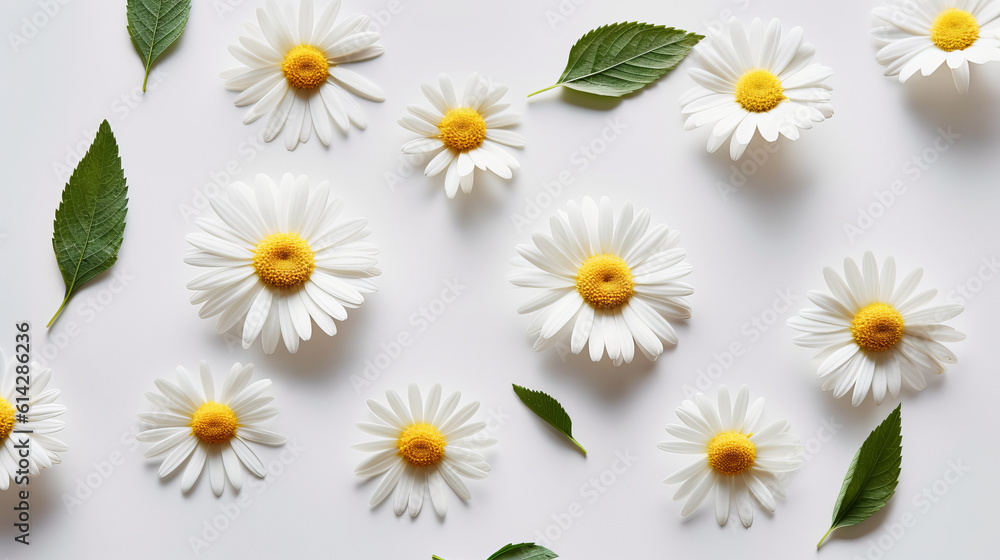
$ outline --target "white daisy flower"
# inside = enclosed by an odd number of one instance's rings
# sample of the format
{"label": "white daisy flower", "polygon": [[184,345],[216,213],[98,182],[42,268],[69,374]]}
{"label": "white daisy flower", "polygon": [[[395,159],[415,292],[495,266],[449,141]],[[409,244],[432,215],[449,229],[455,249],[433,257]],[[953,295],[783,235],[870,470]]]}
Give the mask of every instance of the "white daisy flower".
{"label": "white daisy flower", "polygon": [[191,300],[194,305],[204,304],[198,312],[202,319],[218,315],[217,331],[221,334],[241,323],[243,348],[249,348],[261,334],[265,352],[272,354],[281,338],[290,353],[297,352],[300,340],[310,340],[313,320],[329,337],[337,333],[334,321],[347,319],[347,308],[358,308],[364,301],[363,294],[376,292],[377,288],[370,278],[380,275],[375,256],[379,251],[367,238],[370,234],[365,218],[338,221],[344,202],[342,197],[332,195],[329,183],[325,181],[311,189],[307,177],[284,174],[279,188],[267,175],[259,174],[253,188],[237,181],[229,185],[222,196],[210,200],[215,216],[197,219],[196,223],[203,231],[188,235],[187,240],[193,246],[185,255],[185,263],[209,269],[188,283],[187,287],[196,292]]}
{"label": "white daisy flower", "polygon": [[818,307],[805,309],[788,321],[789,326],[805,333],[794,339],[799,346],[822,349],[817,358],[823,359],[818,371],[824,390],[832,390],[836,398],[842,397],[853,387],[852,405],[859,406],[871,389],[876,404],[881,404],[888,392],[894,399],[898,396],[902,380],[918,391],[926,388],[924,374],[943,373],[947,364],[957,363],[957,357],[941,343],[965,340],[965,334],[941,323],[956,316],[965,309],[961,304],[950,303],[928,306],[937,294],[937,288],[916,293],[924,269],[915,269],[897,285],[895,260],[888,256],[880,272],[873,253],[865,252],[860,270],[853,259],[844,260],[844,279],[830,267],[824,268],[824,276],[831,293],[811,291],[806,296]]}
{"label": "white daisy flower", "polygon": [[462,478],[484,479],[491,470],[480,450],[495,444],[496,440],[480,433],[487,427],[485,422],[468,423],[480,406],[475,400],[459,409],[460,392],[454,392],[441,403],[441,385],[433,385],[424,402],[417,385],[410,384],[407,404],[392,389],[386,392],[388,407],[369,399],[367,405],[376,418],[376,422],[360,422],[356,425],[364,432],[380,439],[355,445],[355,449],[373,454],[357,466],[354,473],[360,477],[369,478],[383,475],[371,499],[371,506],[379,504],[395,491],[393,502],[396,516],[408,511],[411,517],[416,517],[421,510],[425,494],[429,494],[433,508],[443,518],[447,511],[445,485],[463,500],[471,500],[471,493]]}
{"label": "white daisy flower", "polygon": [[780,134],[792,141],[800,137],[799,129],[811,129],[814,123],[832,117],[831,88],[825,81],[833,74],[831,68],[811,62],[815,53],[814,45],[803,41],[802,27],[795,27],[782,37],[780,21],[774,18],[765,27],[760,19],[753,19],[748,30],[736,20],[725,31],[709,30],[708,39],[699,43],[694,50],[697,65],[689,70],[689,74],[698,84],[681,98],[682,114],[689,115],[685,123],[686,130],[713,125],[707,148],[712,154],[731,136],[730,155],[733,160],[740,159],[757,130],[766,142],[775,142]]}
{"label": "white daisy flower", "polygon": [[[43,367],[37,362],[25,364],[12,357],[8,361],[0,350],[0,434],[0,491],[8,489],[12,481],[17,482],[19,470],[23,474],[26,465],[28,477],[38,476],[40,470],[62,462],[59,454],[67,451],[67,445],[51,435],[64,429],[65,423],[57,418],[66,412],[66,407],[55,402],[61,394],[58,389],[46,389],[52,374],[51,369]],[[20,455],[26,443],[27,457]],[[27,385],[22,381],[25,376],[28,381]],[[26,403],[27,413],[22,411]]]}
{"label": "white daisy flower", "polygon": [[264,140],[270,143],[284,128],[286,149],[292,150],[309,139],[314,128],[323,145],[330,146],[335,127],[346,134],[352,125],[364,130],[367,122],[363,111],[349,93],[377,102],[385,101],[384,91],[368,79],[346,68],[348,64],[378,57],[385,51],[377,42],[382,36],[369,30],[370,19],[366,16],[354,15],[337,22],[341,1],[332,0],[316,19],[312,0],[290,0],[280,5],[274,0],[268,0],[266,7],[257,9],[257,22],[246,22],[246,34],[240,36],[237,44],[230,45],[229,51],[242,66],[221,73],[227,89],[242,93],[234,100],[237,107],[253,105],[243,119],[247,125],[267,114]]}
{"label": "white daisy flower", "polygon": [[159,392],[147,392],[146,396],[159,410],[138,414],[139,420],[151,427],[136,435],[137,441],[154,444],[143,453],[148,458],[163,458],[158,473],[160,478],[168,477],[187,460],[181,480],[181,491],[186,494],[195,484],[207,464],[213,494],[221,496],[227,478],[235,490],[240,491],[242,484],[241,464],[260,479],[266,476],[265,466],[248,446],[248,442],[277,447],[285,443],[285,437],[260,427],[262,423],[278,414],[278,409],[267,405],[274,399],[263,394],[272,383],[266,379],[251,382],[253,365],[233,364],[220,391],[216,390],[212,374],[204,361],[200,365],[200,379],[195,378],[182,367],[177,367],[177,382],[161,378],[154,381]]}
{"label": "white daisy flower", "polygon": [[658,443],[659,449],[672,453],[696,455],[698,460],[665,478],[665,484],[681,484],[674,496],[674,500],[686,500],[680,515],[687,516],[699,506],[714,487],[716,519],[720,525],[726,525],[733,502],[744,527],[750,527],[754,518],[750,496],[771,513],[776,509],[775,497],[785,498],[782,480],[787,474],[798,469],[803,463],[803,449],[796,437],[790,433],[787,421],[779,420],[762,427],[760,420],[764,406],[764,398],[758,398],[750,405],[748,386],[741,386],[733,403],[725,385],[718,388],[717,405],[712,403],[704,394],[698,393],[693,401],[685,400],[675,412],[683,424],[666,425],[666,431],[681,440]]}
{"label": "white daisy flower", "polygon": [[488,170],[505,179],[511,179],[513,170],[519,169],[519,163],[502,145],[519,148],[525,145],[524,137],[506,128],[520,123],[520,116],[507,111],[510,105],[499,102],[509,89],[505,86],[493,84],[474,73],[467,82],[462,97],[458,98],[451,79],[445,75],[439,77],[440,91],[429,84],[422,84],[422,90],[431,104],[431,109],[413,105],[407,107],[408,114],[403,116],[398,124],[422,137],[403,144],[402,151],[408,154],[425,154],[432,156],[425,169],[425,176],[435,176],[446,170],[445,179],[445,193],[452,199],[460,187],[465,194],[472,191],[475,169]]}
{"label": "white daisy flower", "polygon": [[875,8],[872,12],[879,25],[871,30],[872,37],[884,44],[875,57],[884,67],[886,76],[897,76],[902,84],[918,72],[927,77],[946,62],[959,93],[968,92],[970,80],[970,63],[979,64],[1000,60],[1000,40],[996,37],[1000,27],[1000,0],[908,0]]}
{"label": "white daisy flower", "polygon": [[579,206],[574,201],[550,220],[551,234],[534,233],[531,244],[517,246],[519,256],[510,261],[517,269],[507,277],[514,285],[532,289],[534,294],[517,309],[519,313],[534,314],[528,329],[529,335],[538,337],[533,348],[540,351],[568,341],[572,352],[578,355],[588,344],[590,358],[596,362],[601,360],[605,350],[615,365],[632,362],[636,346],[649,360],[655,360],[664,350],[663,342],[674,346],[679,339],[667,319],[679,320],[690,317],[690,306],[684,297],[694,293],[691,285],[677,281],[691,272],[691,265],[683,261],[687,252],[676,246],[680,233],[662,224],[650,227],[650,212],[644,208],[634,215],[632,202],[627,201],[616,219],[609,199],[603,196],[599,205],[587,196]]}

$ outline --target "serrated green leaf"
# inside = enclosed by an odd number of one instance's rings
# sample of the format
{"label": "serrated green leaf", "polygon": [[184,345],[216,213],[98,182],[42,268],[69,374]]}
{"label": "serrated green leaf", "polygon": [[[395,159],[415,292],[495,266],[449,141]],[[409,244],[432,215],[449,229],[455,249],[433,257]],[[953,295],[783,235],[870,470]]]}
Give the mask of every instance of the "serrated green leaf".
{"label": "serrated green leaf", "polygon": [[893,495],[898,482],[901,464],[901,404],[867,437],[849,467],[833,512],[832,526],[817,545],[817,549],[834,529],[854,525],[866,520],[885,506]]}
{"label": "serrated green leaf", "polygon": [[558,555],[544,547],[530,543],[521,543],[519,544],[509,544],[490,556],[487,560],[550,560],[558,557]]}
{"label": "serrated green leaf", "polygon": [[602,96],[619,97],[636,91],[661,78],[678,65],[704,36],[677,29],[647,23],[623,22],[600,27],[585,34],[571,49],[567,65],[557,84],[528,95],[530,96],[561,86]]}
{"label": "serrated green leaf", "polygon": [[47,326],[51,326],[73,294],[83,285],[113,265],[122,242],[127,211],[127,187],[117,144],[109,124],[106,119],[100,126],[94,141],[72,174],[62,193],[62,198],[54,219],[53,247],[66,287],[65,297],[60,307]]}
{"label": "serrated green leaf", "polygon": [[[559,557],[557,554],[546,548],[532,543],[521,543],[519,544],[508,544],[490,556],[487,560],[551,560]],[[432,560],[444,560],[436,555],[432,555]]]}
{"label": "serrated green leaf", "polygon": [[532,390],[514,384],[513,389],[521,401],[532,411],[567,437],[586,455],[588,451],[572,436],[572,420],[558,401],[543,392]]}
{"label": "serrated green leaf", "polygon": [[178,39],[183,32],[189,17],[191,6],[191,0],[127,0],[126,10],[128,23],[127,28],[130,37],[144,64],[144,78],[141,91],[146,92],[146,85],[152,64],[166,49]]}

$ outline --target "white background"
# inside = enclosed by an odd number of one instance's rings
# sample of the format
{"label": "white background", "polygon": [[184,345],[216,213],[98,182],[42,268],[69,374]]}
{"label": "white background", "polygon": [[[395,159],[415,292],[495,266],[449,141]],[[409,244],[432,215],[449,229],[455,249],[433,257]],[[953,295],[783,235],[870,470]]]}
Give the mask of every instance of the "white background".
{"label": "white background", "polygon": [[[279,142],[247,150],[263,123],[246,126],[218,74],[235,63],[226,51],[260,2],[247,0],[220,14],[222,2],[196,1],[185,35],[161,63],[146,95],[132,94],[143,73],[125,30],[124,1],[71,1],[16,52],[8,42],[41,7],[28,0],[3,3],[2,151],[0,348],[11,354],[15,321],[30,320],[36,356],[45,352],[68,411],[64,462],[31,481],[31,548],[13,543],[13,491],[0,497],[0,557],[26,558],[191,557],[191,536],[208,541],[201,558],[319,557],[426,560],[434,553],[450,560],[481,560],[507,542],[538,540],[548,530],[551,549],[570,559],[691,557],[810,558],[826,527],[848,462],[866,435],[897,403],[853,407],[820,390],[810,351],[795,346],[785,320],[806,304],[805,291],[824,288],[821,269],[872,249],[880,260],[893,253],[902,272],[925,266],[924,286],[940,287],[939,301],[956,298],[959,283],[978,290],[954,324],[969,340],[952,346],[961,361],[922,393],[902,392],[904,461],[897,493],[887,508],[865,524],[837,532],[816,557],[863,558],[880,540],[887,558],[986,558],[997,516],[995,416],[998,381],[995,357],[1000,280],[978,281],[977,271],[998,252],[1000,65],[973,68],[971,93],[959,97],[946,71],[902,85],[882,76],[869,35],[871,2],[823,3],[789,0],[562,2],[566,17],[551,22],[558,0],[490,2],[402,0],[386,23],[387,1],[345,0],[343,13],[379,14],[387,53],[353,67],[388,91],[386,103],[361,102],[371,124],[324,148],[315,138],[291,153]],[[206,185],[229,171],[245,182],[258,172],[307,174],[315,182],[328,178],[347,200],[345,216],[369,216],[384,273],[380,291],[353,312],[332,340],[319,333],[295,355],[229,348],[210,320],[199,319],[184,284],[196,273],[181,260]],[[723,197],[718,185],[740,181],[726,153],[706,154],[707,131],[684,132],[677,100],[693,83],[683,68],[629,99],[593,103],[568,91],[523,97],[558,78],[571,45],[587,30],[614,21],[651,21],[699,31],[734,14],[742,19],[779,16],[786,27],[802,25],[819,61],[833,67],[835,116],[769,155],[740,189]],[[516,307],[525,297],[504,280],[515,245],[542,228],[557,208],[585,195],[629,199],[680,231],[694,269],[693,318],[677,327],[681,343],[652,364],[640,357],[626,368],[533,351]],[[269,379],[282,412],[272,426],[295,442],[298,456],[284,465],[280,449],[261,448],[259,454],[279,475],[243,492],[251,501],[231,523],[218,516],[238,497],[229,489],[217,500],[204,478],[187,497],[176,479],[162,481],[129,437],[155,378],[206,359],[220,377],[234,361],[251,362]],[[792,478],[774,516],[757,509],[752,529],[717,526],[710,502],[685,520],[661,479],[687,461],[655,449],[688,387],[718,384],[704,373],[735,341],[745,349],[718,378],[731,386],[747,383],[768,402],[767,418],[788,418],[812,456]],[[440,383],[482,403],[479,419],[501,416],[489,479],[470,484],[474,500],[464,505],[452,494],[446,521],[427,507],[415,521],[367,504],[376,483],[356,480],[352,468],[364,456],[348,446],[366,438],[353,425],[366,417],[365,400],[412,383]],[[444,71],[460,81],[476,70],[508,85],[528,146],[517,154],[523,167],[510,182],[478,175],[474,193],[447,200],[441,181],[409,172],[398,148],[410,135],[395,123],[409,103],[426,104],[417,86]],[[43,328],[62,297],[63,285],[50,245],[53,215],[69,172],[105,117],[117,136],[129,186],[128,227],[115,272],[129,277],[123,290],[107,274],[81,290],[51,330]],[[511,382],[551,392],[564,403],[589,454],[585,458],[516,401]],[[356,388],[351,381],[402,331],[414,339],[370,385]],[[468,288],[422,333],[409,319],[455,279]],[[897,179],[906,190],[859,235],[850,240],[844,230]],[[948,126],[961,137],[922,171],[913,164]],[[541,216],[519,230],[511,219],[533,200],[542,203]],[[573,181],[552,201],[541,186],[566,171]],[[791,311],[774,312],[775,290],[790,290],[797,298]],[[625,127],[616,140],[602,146],[599,140],[609,118]],[[636,458],[623,474],[608,475],[619,451]],[[970,469],[952,485],[943,481],[951,461]],[[580,148],[592,144],[603,152],[583,169]],[[563,530],[556,524],[576,502],[582,514]],[[778,321],[764,332],[746,324],[754,317]],[[401,175],[391,188],[385,173]],[[214,520],[224,532],[205,532]]]}

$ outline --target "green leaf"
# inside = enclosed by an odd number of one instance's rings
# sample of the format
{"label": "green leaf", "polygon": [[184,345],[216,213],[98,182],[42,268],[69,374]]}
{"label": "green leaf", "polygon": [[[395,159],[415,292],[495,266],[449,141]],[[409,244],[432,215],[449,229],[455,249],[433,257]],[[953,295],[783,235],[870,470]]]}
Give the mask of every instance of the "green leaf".
{"label": "green leaf", "polygon": [[127,0],[126,10],[128,23],[127,28],[130,37],[143,62],[145,73],[141,91],[146,92],[146,85],[152,64],[166,49],[178,39],[183,32],[189,17],[191,6],[191,0]]}
{"label": "green leaf", "polygon": [[530,543],[521,543],[519,544],[509,544],[490,556],[487,560],[550,560],[558,557],[558,555],[544,547]]}
{"label": "green leaf", "polygon": [[127,185],[119,156],[118,145],[106,119],[100,126],[94,141],[75,169],[63,191],[61,203],[55,214],[53,238],[53,247],[66,287],[64,300],[46,327],[51,326],[70,298],[79,288],[114,264],[123,239],[127,209]]}
{"label": "green leaf", "polygon": [[572,420],[558,401],[543,392],[531,390],[514,384],[513,389],[521,401],[532,411],[567,437],[586,455],[587,451],[572,435]]}
{"label": "green leaf", "polygon": [[602,96],[619,97],[636,91],[664,76],[680,63],[690,51],[704,36],[678,29],[645,23],[626,22],[607,25],[588,32],[572,47],[566,68],[556,84],[528,95],[530,96],[561,86]]}
{"label": "green leaf", "polygon": [[[546,548],[532,543],[521,543],[519,544],[508,544],[492,555],[486,560],[549,560],[558,558],[557,554]],[[431,560],[444,560],[438,556],[434,555]]]}
{"label": "green leaf", "polygon": [[817,545],[817,549],[834,529],[854,525],[867,519],[885,506],[894,493],[899,479],[901,460],[901,404],[868,436],[856,454],[847,472],[833,513],[832,526]]}

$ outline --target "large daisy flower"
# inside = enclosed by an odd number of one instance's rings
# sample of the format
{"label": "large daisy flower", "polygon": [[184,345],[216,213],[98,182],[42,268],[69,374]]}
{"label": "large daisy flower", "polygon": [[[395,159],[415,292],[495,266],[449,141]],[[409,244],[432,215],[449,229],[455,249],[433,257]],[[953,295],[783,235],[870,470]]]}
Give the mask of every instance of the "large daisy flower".
{"label": "large daisy flower", "polygon": [[312,0],[291,0],[280,5],[274,0],[268,0],[266,7],[257,9],[257,22],[246,23],[246,34],[240,36],[237,44],[230,45],[229,51],[242,65],[222,73],[227,90],[241,92],[234,101],[238,107],[253,105],[243,119],[247,125],[267,114],[264,140],[270,143],[284,128],[286,148],[292,150],[309,139],[314,128],[324,146],[330,144],[336,127],[346,134],[351,124],[364,130],[367,121],[361,108],[348,92],[378,103],[385,100],[383,91],[368,79],[346,68],[347,64],[375,58],[384,52],[384,48],[376,43],[382,35],[368,30],[370,22],[368,16],[354,15],[337,23],[341,0],[332,0],[316,19]]}
{"label": "large daisy flower", "polygon": [[823,270],[830,293],[811,291],[806,296],[818,307],[805,309],[788,321],[789,326],[805,333],[795,338],[796,345],[822,349],[817,357],[823,359],[818,371],[824,390],[833,390],[835,398],[840,398],[853,388],[852,405],[859,406],[871,389],[876,404],[881,404],[887,392],[897,398],[902,379],[919,392],[927,385],[923,374],[943,373],[947,364],[957,363],[957,357],[941,343],[965,340],[964,334],[942,323],[964,311],[962,305],[951,303],[927,306],[937,294],[937,289],[916,292],[924,269],[915,269],[897,285],[895,260],[888,256],[880,272],[873,253],[865,252],[860,269],[852,258],[844,259],[844,278],[828,266]]}
{"label": "large daisy flower", "polygon": [[386,391],[388,407],[374,400],[368,400],[367,404],[375,418],[375,422],[360,422],[356,425],[364,432],[380,439],[355,445],[355,449],[372,454],[354,469],[357,476],[367,478],[383,476],[371,499],[371,506],[379,504],[395,491],[393,502],[396,516],[408,511],[411,517],[416,517],[421,510],[425,495],[429,495],[434,509],[439,516],[445,516],[447,511],[445,486],[449,487],[463,500],[471,500],[471,493],[462,478],[484,479],[491,470],[480,450],[495,444],[495,439],[483,436],[486,422],[468,423],[480,406],[476,400],[458,408],[461,393],[455,392],[442,401],[441,385],[433,385],[424,401],[417,386],[410,384],[407,403],[393,390]]}
{"label": "large daisy flower", "polygon": [[[6,490],[24,471],[22,461],[27,461],[27,471],[29,478],[38,475],[40,470],[62,462],[59,454],[67,451],[67,446],[51,435],[64,429],[64,421],[56,419],[67,411],[65,405],[55,404],[61,392],[56,389],[46,389],[52,374],[51,369],[42,367],[38,362],[24,364],[13,357],[8,361],[0,350],[0,426],[0,490]],[[29,456],[23,457],[20,453],[26,447]],[[27,404],[27,412],[22,411]]]}
{"label": "large daisy flower", "polygon": [[1000,60],[1000,40],[996,37],[1000,26],[1000,0],[908,0],[904,2],[875,8],[872,13],[878,23],[870,35],[885,45],[877,52],[876,60],[885,67],[885,76],[898,76],[901,84],[918,72],[927,77],[946,62],[959,93],[967,93],[970,81],[970,63],[980,64]]}
{"label": "large daisy flower", "polygon": [[508,111],[509,104],[499,102],[509,89],[505,86],[494,84],[474,73],[466,83],[462,98],[457,97],[452,80],[444,74],[439,77],[440,90],[426,83],[420,86],[431,105],[429,109],[415,105],[407,106],[408,114],[403,116],[398,124],[422,137],[403,144],[402,151],[408,154],[425,154],[432,156],[425,169],[425,176],[435,176],[446,170],[444,186],[448,197],[453,198],[460,187],[465,194],[472,191],[475,169],[488,170],[505,179],[511,179],[513,170],[519,169],[519,163],[502,145],[518,148],[524,147],[524,137],[505,128],[520,123],[520,116]]}
{"label": "large daisy flower", "polygon": [[514,285],[531,289],[533,295],[517,309],[519,313],[534,314],[528,329],[530,335],[537,338],[533,348],[539,351],[567,341],[572,353],[580,353],[588,344],[591,360],[600,361],[605,350],[615,365],[632,362],[636,347],[651,361],[663,352],[664,342],[673,345],[679,340],[668,319],[678,320],[690,317],[690,306],[684,297],[694,293],[691,285],[677,281],[691,272],[692,266],[683,261],[687,252],[676,246],[680,233],[662,224],[650,227],[650,212],[644,208],[635,214],[631,202],[627,201],[616,219],[610,200],[603,196],[599,205],[587,196],[579,205],[573,202],[550,221],[551,234],[534,233],[531,244],[517,245],[518,256],[511,261],[517,270],[507,276]]}
{"label": "large daisy flower", "polygon": [[157,411],[138,414],[140,421],[151,427],[136,435],[137,441],[154,444],[143,453],[146,458],[163,458],[158,474],[163,479],[172,474],[187,460],[182,477],[181,489],[185,494],[194,486],[207,464],[212,492],[219,497],[223,492],[226,478],[238,492],[242,485],[242,464],[255,476],[262,478],[266,475],[265,466],[249,447],[248,442],[277,447],[285,443],[285,437],[260,427],[261,423],[277,415],[278,409],[268,406],[274,397],[261,396],[272,383],[266,379],[251,383],[253,365],[233,364],[220,390],[216,390],[212,374],[207,364],[203,361],[200,366],[200,379],[190,374],[182,367],[177,367],[177,382],[161,378],[154,381],[159,393],[149,392],[145,396],[156,406]]}
{"label": "large daisy flower", "polygon": [[709,38],[696,46],[694,50],[698,65],[688,71],[698,85],[681,97],[682,114],[689,115],[685,123],[686,131],[712,124],[712,129],[707,148],[712,154],[731,136],[730,155],[733,160],[740,159],[757,130],[767,142],[775,142],[780,134],[794,141],[800,136],[799,129],[808,129],[833,115],[830,88],[825,82],[832,74],[831,68],[811,62],[815,53],[814,45],[803,41],[803,29],[797,26],[783,36],[779,20],[773,19],[765,27],[760,19],[753,19],[748,30],[738,20],[731,23],[727,31],[709,30]]}
{"label": "large daisy flower", "polygon": [[300,340],[310,340],[313,320],[327,335],[333,336],[337,330],[334,320],[346,320],[348,308],[358,308],[364,301],[363,294],[376,292],[377,288],[369,278],[380,275],[375,256],[379,251],[367,238],[370,234],[366,219],[337,220],[344,203],[343,197],[331,195],[329,182],[324,181],[313,189],[305,176],[284,175],[279,186],[265,174],[257,175],[254,188],[238,181],[228,185],[224,195],[210,200],[216,215],[196,222],[203,231],[187,235],[191,247],[185,255],[185,263],[209,269],[189,282],[187,287],[196,292],[191,300],[194,305],[203,304],[198,314],[204,318],[219,315],[217,330],[220,334],[242,323],[242,344],[248,349],[261,334],[265,352],[272,353],[282,338],[289,352],[296,353]]}
{"label": "large daisy flower", "polygon": [[686,500],[680,515],[687,516],[699,506],[714,487],[716,519],[720,525],[726,525],[733,502],[744,527],[750,527],[754,518],[750,495],[768,511],[775,512],[775,497],[785,498],[781,478],[802,466],[803,449],[785,421],[779,420],[765,426],[760,421],[764,406],[764,398],[758,398],[750,405],[748,386],[741,386],[733,402],[726,386],[719,386],[716,406],[702,393],[695,395],[694,401],[685,400],[675,412],[683,424],[668,424],[665,431],[681,440],[658,443],[659,449],[672,453],[695,455],[697,460],[664,479],[665,484],[681,484],[674,496],[674,500]]}

